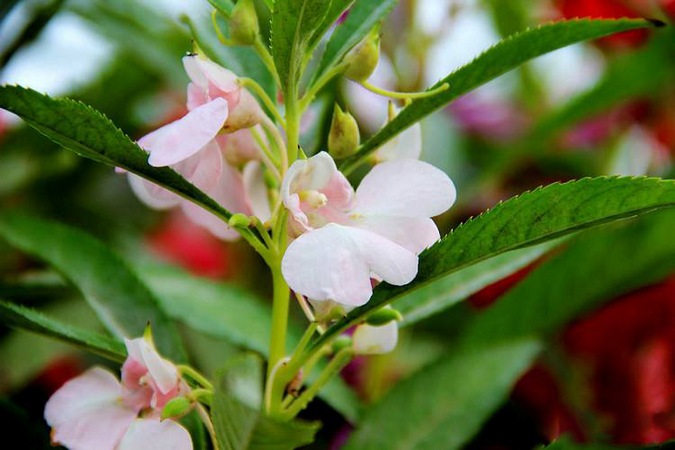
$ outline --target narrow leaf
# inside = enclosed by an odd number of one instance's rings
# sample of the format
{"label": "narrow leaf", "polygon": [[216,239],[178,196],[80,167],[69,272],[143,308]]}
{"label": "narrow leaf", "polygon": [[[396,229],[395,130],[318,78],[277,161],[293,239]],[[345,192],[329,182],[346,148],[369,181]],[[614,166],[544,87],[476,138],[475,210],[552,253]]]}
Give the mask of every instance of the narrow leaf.
{"label": "narrow leaf", "polygon": [[450,88],[432,96],[417,100],[402,110],[398,116],[362,145],[357,153],[343,162],[340,169],[348,171],[358,165],[380,146],[405,129],[431,113],[472,90],[538,56],[572,44],[618,32],[639,28],[654,26],[654,23],[641,19],[600,20],[589,19],[555,22],[515,34],[499,42],[472,61],[449,75],[430,88],[435,88],[446,82]]}
{"label": "narrow leaf", "polygon": [[371,408],[348,442],[346,450],[388,449],[393,450],[457,449],[479,430],[485,417],[504,401],[515,381],[527,368],[540,349],[540,344],[535,339],[502,342],[469,349],[459,349],[431,366],[423,368],[410,378],[399,383],[378,403]]}
{"label": "narrow leaf", "polygon": [[17,114],[30,125],[55,142],[80,155],[111,166],[119,167],[134,173],[189,199],[224,219],[228,219],[232,215],[220,205],[174,171],[168,167],[156,168],[147,164],[148,154],[138,146],[101,113],[80,102],[69,99],[55,99],[30,89],[17,86],[0,86],[0,107]]}
{"label": "narrow leaf", "polygon": [[375,25],[387,14],[391,11],[396,4],[398,0],[358,0],[350,10],[344,22],[337,26],[327,44],[319,66],[314,75],[312,80],[317,80],[333,67],[338,64],[347,53],[351,49],[366,36]]}
{"label": "narrow leaf", "polygon": [[324,35],[330,28],[339,19],[341,15],[355,0],[332,0],[328,11],[322,22],[313,34],[308,45],[308,51],[312,51],[319,43]]}
{"label": "narrow leaf", "polygon": [[675,226],[675,210],[667,210],[644,216],[626,225],[587,233],[572,241],[567,249],[544,262],[482,314],[467,330],[465,339],[477,341],[508,339],[535,334],[541,335],[554,333],[572,319],[604,302],[621,294],[661,280],[675,271],[675,241],[672,237]]}
{"label": "narrow leaf", "polygon": [[330,7],[331,0],[275,0],[271,26],[272,37],[271,35],[272,52],[277,70],[285,93],[288,95],[289,89],[295,89],[299,80],[302,68],[307,59],[306,54],[310,40],[316,31],[321,25]]}
{"label": "narrow leaf", "polygon": [[123,362],[126,356],[126,351],[124,346],[120,341],[86,330],[79,329],[52,319],[37,311],[25,307],[0,300],[0,322],[9,326],[23,329],[71,343],[81,348],[117,362]]}
{"label": "narrow leaf", "polygon": [[509,275],[531,263],[559,244],[561,240],[556,240],[502,254],[463,269],[413,290],[409,290],[395,301],[393,305],[404,317],[401,326],[408,326],[439,312],[451,306],[483,288]]}
{"label": "narrow leaf", "polygon": [[461,225],[430,248],[421,254],[418,275],[409,285],[397,287],[383,283],[378,286],[367,304],[353,310],[342,320],[333,326],[312,345],[317,348],[350,326],[355,324],[372,311],[431,281],[502,253],[557,238],[581,229],[662,208],[675,206],[675,180],[662,180],[654,178],[600,177],[550,185],[521,195],[498,205],[493,209]]}
{"label": "narrow leaf", "polygon": [[116,337],[141,337],[146,326],[150,322],[158,348],[163,355],[178,362],[184,361],[186,357],[176,328],[160,307],[155,297],[120,257],[108,249],[106,245],[82,231],[49,221],[14,214],[0,216],[0,235],[12,245],[48,263],[73,283],[81,292],[107,329]]}

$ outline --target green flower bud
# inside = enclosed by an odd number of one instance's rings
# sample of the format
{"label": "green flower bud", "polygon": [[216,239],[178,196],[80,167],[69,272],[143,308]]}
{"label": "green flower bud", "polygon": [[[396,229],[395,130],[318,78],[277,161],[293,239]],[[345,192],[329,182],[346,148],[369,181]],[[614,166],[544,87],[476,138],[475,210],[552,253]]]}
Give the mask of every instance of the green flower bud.
{"label": "green flower bud", "polygon": [[192,402],[185,397],[175,397],[167,402],[163,409],[161,413],[161,420],[170,419],[176,419],[182,417],[190,411],[192,407]]}
{"label": "green flower bud", "polygon": [[344,59],[346,66],[344,73],[345,76],[356,81],[364,81],[368,79],[375,69],[379,61],[380,27],[378,23],[370,32],[366,37],[347,53]]}
{"label": "green flower bud", "polygon": [[352,115],[347,112],[343,112],[336,103],[334,110],[331,126],[328,138],[328,150],[331,156],[335,159],[345,158],[353,154],[357,149],[360,139],[359,129],[355,119]]}
{"label": "green flower bud", "polygon": [[246,228],[251,225],[251,218],[245,214],[237,213],[232,215],[228,222],[228,225],[233,228]]}
{"label": "green flower bud", "polygon": [[335,339],[332,345],[332,349],[333,353],[337,353],[341,350],[352,346],[352,338],[346,335],[341,335]]}
{"label": "green flower bud", "polygon": [[383,308],[376,311],[369,315],[366,319],[366,323],[373,326],[381,326],[386,324],[392,321],[401,321],[403,318],[400,312],[394,309],[389,307],[390,308]]}
{"label": "green flower bud", "polygon": [[236,4],[230,16],[229,25],[230,34],[232,42],[237,45],[253,45],[259,34],[259,24],[253,0],[239,0]]}

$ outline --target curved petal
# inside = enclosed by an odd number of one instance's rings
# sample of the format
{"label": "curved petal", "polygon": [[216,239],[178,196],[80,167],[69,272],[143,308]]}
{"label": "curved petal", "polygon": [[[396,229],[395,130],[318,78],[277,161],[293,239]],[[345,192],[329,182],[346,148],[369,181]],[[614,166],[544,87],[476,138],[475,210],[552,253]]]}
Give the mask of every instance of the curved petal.
{"label": "curved petal", "polygon": [[150,153],[149,164],[156,167],[161,167],[176,164],[192,156],[214,139],[223,126],[228,117],[228,102],[220,97],[192,110],[182,118],[160,128],[138,140],[139,145]]}
{"label": "curved petal", "polygon": [[52,428],[52,440],[73,450],[114,450],[128,428],[135,419],[138,412],[128,407],[121,401],[123,390],[121,385],[114,375],[102,368],[93,368],[66,383],[47,401],[44,415],[47,422]]}
{"label": "curved petal", "polygon": [[130,426],[116,450],[192,450],[193,446],[190,435],[186,429],[176,422],[172,420],[167,420],[161,421],[155,417],[150,419],[138,419]]}
{"label": "curved petal", "polygon": [[357,355],[364,355],[385,354],[394,350],[396,346],[398,338],[398,325],[396,321],[392,321],[382,326],[373,326],[365,323],[357,326],[352,336],[353,349]]}
{"label": "curved petal", "polygon": [[377,162],[390,161],[400,159],[419,159],[422,149],[422,132],[420,123],[418,122],[402,132],[380,147],[375,153],[375,158]]}
{"label": "curved petal", "polygon": [[199,152],[176,165],[174,169],[185,178],[200,189],[206,192],[214,188],[218,183],[224,169],[225,164],[221,150],[216,140],[210,140]]}
{"label": "curved petal", "polygon": [[180,203],[181,199],[179,196],[164,188],[142,178],[132,173],[127,172],[128,181],[131,188],[134,193],[143,203],[152,208],[161,210],[170,208]]}
{"label": "curved petal", "polygon": [[289,168],[283,180],[280,192],[283,201],[292,194],[301,190],[321,190],[326,186],[333,176],[338,171],[335,163],[328,153],[321,152],[316,155],[308,159],[295,161]]}
{"label": "curved petal", "polygon": [[456,191],[453,183],[445,173],[430,164],[421,161],[405,159],[386,162],[376,165],[364,178],[356,191],[356,202],[354,210],[363,215],[389,215],[413,217],[432,217],[444,212],[454,203],[456,196]]}
{"label": "curved petal", "polygon": [[403,285],[411,282],[417,272],[418,259],[415,254],[387,239],[365,230],[333,224],[329,224],[322,228],[311,231],[300,236],[289,246],[282,260],[282,272],[291,289],[315,300],[331,300],[347,306],[359,306],[367,302],[372,293],[370,278],[375,276],[395,285]]}
{"label": "curved petal", "polygon": [[183,58],[184,67],[191,80],[198,86],[204,90],[208,90],[210,84],[212,84],[220,90],[226,93],[237,90],[241,88],[237,81],[237,76],[231,71],[226,69],[206,58],[198,55],[190,55]]}
{"label": "curved petal", "polygon": [[145,338],[137,338],[130,340],[125,338],[125,343],[129,355],[128,359],[134,360],[147,369],[147,372],[154,386],[158,388],[160,392],[164,394],[176,388],[179,383],[179,376],[176,367],[170,362],[162,358],[152,346],[148,342]]}
{"label": "curved petal", "polygon": [[440,238],[440,233],[436,225],[432,219],[424,217],[377,216],[363,216],[354,220],[354,226],[371,231],[392,241],[416,254],[420,253],[434,243]]}
{"label": "curved petal", "polygon": [[242,173],[242,177],[245,191],[250,202],[250,205],[254,215],[260,219],[263,223],[268,221],[271,216],[271,208],[268,193],[268,189],[264,177],[264,169],[261,163],[257,161],[251,161],[245,165]]}

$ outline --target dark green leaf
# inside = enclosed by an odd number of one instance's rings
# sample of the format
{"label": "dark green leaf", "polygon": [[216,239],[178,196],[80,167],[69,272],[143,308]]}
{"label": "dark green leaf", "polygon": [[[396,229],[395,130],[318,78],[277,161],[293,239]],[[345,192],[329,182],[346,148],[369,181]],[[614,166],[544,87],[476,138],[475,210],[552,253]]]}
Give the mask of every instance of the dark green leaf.
{"label": "dark green leaf", "polygon": [[308,59],[306,54],[310,41],[316,30],[320,27],[330,8],[331,0],[275,0],[271,26],[272,37],[271,35],[272,52],[284,93],[289,96],[289,90],[294,91],[299,81],[302,69]]}
{"label": "dark green leaf", "polygon": [[435,88],[446,82],[450,88],[435,95],[414,101],[411,105],[403,109],[398,116],[362,145],[358,152],[343,163],[340,169],[349,171],[359,164],[380,146],[402,131],[434,111],[472,90],[538,56],[575,43],[622,31],[653,26],[651,22],[641,19],[599,20],[583,19],[556,22],[515,34],[503,40],[483,53],[471,62],[452,73],[430,88]]}
{"label": "dark green leaf", "polygon": [[398,0],[358,0],[350,10],[348,15],[344,22],[337,26],[327,44],[319,66],[314,75],[313,80],[317,80],[334,66],[338,64],[342,59],[357,43],[361,41],[380,20],[393,9]]}
{"label": "dark green leaf", "polygon": [[416,289],[408,291],[396,300],[392,306],[403,314],[402,326],[410,325],[441,311],[466,298],[481,289],[509,275],[536,260],[552,248],[560,244],[558,240],[531,247],[517,250],[502,254],[471,266]]}
{"label": "dark green leaf", "polygon": [[672,237],[675,229],[675,211],[668,210],[647,215],[625,226],[596,230],[586,233],[571,243],[567,249],[541,264],[526,278],[513,288],[491,307],[481,314],[474,324],[468,328],[465,339],[478,341],[510,339],[515,337],[553,333],[572,319],[607,300],[629,291],[661,280],[675,270],[675,241]]}
{"label": "dark green leaf", "polygon": [[221,371],[216,387],[212,411],[217,438],[222,449],[229,450],[284,450],[296,448],[312,442],[320,424],[295,421],[281,424],[263,416],[259,411],[262,401],[263,361],[255,355],[247,354],[233,360]]}
{"label": "dark green leaf", "polygon": [[9,326],[23,329],[59,339],[68,342],[88,351],[95,353],[112,360],[120,362],[124,361],[126,354],[125,347],[121,342],[102,335],[68,325],[52,319],[34,310],[0,300],[0,321]]}
{"label": "dark green leaf", "polygon": [[55,99],[26,88],[15,86],[0,86],[0,107],[15,113],[40,132],[59,144],[83,156],[108,165],[120,167],[143,177],[180,195],[191,200],[222,218],[228,219],[232,215],[220,205],[174,171],[168,167],[156,168],[147,164],[148,154],[138,146],[101,113],[79,102],[69,99]]}
{"label": "dark green leaf", "polygon": [[106,245],[84,232],[53,222],[13,214],[0,216],[0,235],[12,245],[47,262],[73,283],[82,293],[89,304],[109,331],[115,336],[132,338],[142,336],[146,325],[150,322],[157,347],[163,355],[180,363],[187,358],[175,327],[160,307],[156,298],[120,257],[108,249]]}
{"label": "dark green leaf", "polygon": [[397,287],[382,283],[376,288],[372,297],[366,305],[353,310],[342,320],[332,327],[312,345],[317,348],[350,326],[355,324],[372,311],[393,300],[438,278],[505,252],[553,239],[581,229],[662,208],[675,206],[675,180],[661,180],[653,178],[609,177],[599,177],[552,185],[529,192],[500,204],[491,210],[461,225],[429,249],[421,254],[418,275],[413,282],[405,286]]}
{"label": "dark green leaf", "polygon": [[522,339],[457,350],[429,367],[424,368],[397,385],[379,402],[370,409],[348,442],[345,450],[369,450],[384,449],[393,450],[458,449],[479,430],[484,419],[504,401],[516,379],[529,365],[540,349],[539,341]]}

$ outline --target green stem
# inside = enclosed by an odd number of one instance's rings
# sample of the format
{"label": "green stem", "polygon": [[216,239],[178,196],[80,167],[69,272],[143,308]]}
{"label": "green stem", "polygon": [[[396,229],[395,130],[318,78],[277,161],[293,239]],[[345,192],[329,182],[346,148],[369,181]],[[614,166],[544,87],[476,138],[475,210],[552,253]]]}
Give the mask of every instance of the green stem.
{"label": "green stem", "polygon": [[297,158],[299,142],[299,131],[300,117],[302,112],[299,108],[299,104],[297,98],[297,87],[291,83],[287,91],[286,106],[286,120],[287,148],[288,160],[291,165]]}
{"label": "green stem", "polygon": [[201,419],[207,429],[213,445],[213,450],[219,450],[219,446],[218,441],[214,427],[210,417],[208,413],[204,407],[199,403],[196,408]]}
{"label": "green stem", "polygon": [[202,403],[210,407],[214,396],[213,390],[203,389],[195,389],[189,392],[189,397],[193,400]]}
{"label": "green stem", "polygon": [[290,420],[306,407],[309,402],[313,399],[320,389],[350,361],[354,354],[352,348],[346,348],[338,352],[319,376],[315,382],[296,399],[290,405],[279,417],[283,420]]}
{"label": "green stem", "polygon": [[340,74],[345,70],[346,64],[342,63],[335,66],[326,72],[313,84],[310,87],[305,93],[300,100],[300,110],[303,111],[307,108],[319,91],[331,80],[336,76]]}
{"label": "green stem", "polygon": [[308,326],[293,352],[293,354],[297,354],[303,352],[309,342],[314,334],[317,330],[318,324],[315,322],[310,322],[309,326]]}
{"label": "green stem", "polygon": [[213,386],[208,379],[193,368],[187,365],[178,365],[177,368],[181,376],[186,375],[200,385],[208,390],[213,391]]}
{"label": "green stem", "polygon": [[271,335],[267,377],[266,381],[267,387],[270,391],[269,401],[267,406],[269,414],[274,414],[278,407],[282,399],[284,383],[280,381],[277,372],[279,363],[285,358],[286,348],[286,335],[288,323],[288,317],[290,298],[290,290],[281,272],[280,262],[271,266],[273,281],[273,286],[274,290],[273,295]]}
{"label": "green stem", "polygon": [[237,78],[241,86],[249,88],[256,93],[261,100],[272,114],[277,122],[283,125],[284,121],[278,110],[275,103],[269,96],[265,90],[254,80],[250,78],[244,77]]}
{"label": "green stem", "polygon": [[[261,125],[266,131],[268,136],[271,136],[278,150],[279,155],[281,162],[280,171],[282,178],[288,168],[288,156],[286,146],[281,135],[279,131],[272,121],[267,117],[263,117],[263,120],[261,121]],[[281,123],[283,124],[283,120]]]}
{"label": "green stem", "polygon": [[449,87],[448,83],[444,83],[434,89],[428,91],[407,93],[403,92],[392,91],[377,87],[364,80],[358,83],[363,87],[372,92],[379,95],[391,98],[400,99],[417,99],[432,96],[448,89]]}

